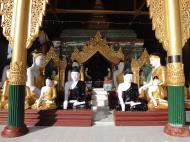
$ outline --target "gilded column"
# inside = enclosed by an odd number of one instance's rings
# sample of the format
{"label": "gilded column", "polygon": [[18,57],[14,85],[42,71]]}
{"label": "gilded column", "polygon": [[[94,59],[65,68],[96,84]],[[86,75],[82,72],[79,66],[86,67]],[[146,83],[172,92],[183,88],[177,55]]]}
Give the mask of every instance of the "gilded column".
{"label": "gilded column", "polygon": [[27,33],[28,27],[28,22],[29,12],[30,0],[17,0],[15,4],[17,5],[15,12],[16,12],[16,19],[14,31],[14,44],[12,56],[12,60],[10,68],[10,85],[9,90],[10,88],[10,93],[8,99],[8,126],[5,127],[1,134],[4,137],[13,137],[20,136],[25,134],[29,131],[28,130],[24,123],[24,104],[25,92],[26,72],[26,53],[27,55],[26,48]]}
{"label": "gilded column", "polygon": [[170,135],[177,136],[188,136],[189,134],[189,130],[185,126],[185,122],[184,99],[184,80],[185,82],[182,60],[182,38],[180,14],[180,1],[178,0],[166,0],[165,3],[166,18],[168,38],[168,43],[167,58],[168,62],[167,67],[167,75],[168,95],[168,123],[165,127],[164,132]]}

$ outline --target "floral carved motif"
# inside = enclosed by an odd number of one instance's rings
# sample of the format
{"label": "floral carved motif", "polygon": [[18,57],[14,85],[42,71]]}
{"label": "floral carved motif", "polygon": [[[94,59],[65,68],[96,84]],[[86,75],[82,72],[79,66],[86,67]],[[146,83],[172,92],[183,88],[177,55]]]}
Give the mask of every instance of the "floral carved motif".
{"label": "floral carved motif", "polygon": [[158,40],[162,43],[165,50],[167,50],[169,45],[168,44],[167,29],[166,22],[165,9],[164,4],[165,6],[165,0],[147,0],[147,5],[149,8],[150,17],[152,20],[152,29],[155,30],[155,35]]}
{"label": "floral carved motif", "polygon": [[184,72],[183,68],[183,64],[181,63],[168,63],[167,66],[167,85],[170,86],[183,86],[185,81],[184,73],[183,70]]}
{"label": "floral carved motif", "polygon": [[[39,33],[39,27],[41,26],[43,18],[44,13],[45,15],[46,3],[48,3],[48,0],[32,0],[30,4],[29,19],[28,31],[27,36],[26,48],[28,48],[33,44],[31,43],[35,40]],[[14,38],[15,32],[14,34],[15,29],[16,13],[16,2],[18,1],[12,0],[1,0],[0,3],[1,7],[2,21],[1,25],[3,29],[3,33],[9,42],[12,48],[13,46],[14,48]]]}
{"label": "floral carved motif", "polygon": [[183,47],[188,39],[189,39],[190,35],[190,0],[180,0],[180,12],[181,24],[182,30],[181,28],[182,36],[182,47]]}
{"label": "floral carved motif", "polygon": [[25,85],[26,79],[27,81],[26,69],[26,65],[22,62],[13,62],[15,63],[11,63],[10,66],[10,83],[13,85]]}

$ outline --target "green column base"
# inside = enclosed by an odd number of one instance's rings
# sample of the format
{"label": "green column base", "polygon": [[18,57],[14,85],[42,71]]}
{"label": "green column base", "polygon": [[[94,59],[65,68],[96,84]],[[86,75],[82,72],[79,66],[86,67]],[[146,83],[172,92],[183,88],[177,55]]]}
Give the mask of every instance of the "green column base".
{"label": "green column base", "polygon": [[184,137],[188,137],[190,136],[190,132],[188,127],[185,126],[186,121],[185,118],[185,114],[184,105],[185,107],[184,98],[184,86],[168,86],[168,124],[165,126],[164,131],[167,134],[173,136]]}
{"label": "green column base", "polygon": [[4,137],[15,137],[23,135],[27,133],[29,131],[24,123],[24,111],[25,93],[25,85],[10,85],[9,91],[8,104],[8,126],[5,127],[1,134]]}
{"label": "green column base", "polygon": [[181,127],[185,126],[185,122],[186,122],[185,118],[185,114],[184,107],[185,106],[184,99],[184,86],[168,86],[168,124],[172,126]]}

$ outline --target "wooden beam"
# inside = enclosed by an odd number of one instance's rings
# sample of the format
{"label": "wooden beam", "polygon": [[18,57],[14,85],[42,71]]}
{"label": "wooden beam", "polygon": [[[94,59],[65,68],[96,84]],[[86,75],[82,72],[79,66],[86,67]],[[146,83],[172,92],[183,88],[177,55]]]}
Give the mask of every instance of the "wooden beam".
{"label": "wooden beam", "polygon": [[138,9],[137,9],[135,14],[132,20],[131,20],[129,25],[132,25],[135,20],[137,17],[138,16],[140,15],[139,11],[141,11],[141,10],[144,6],[145,5],[145,1],[143,2],[142,3]]}
{"label": "wooden beam", "polygon": [[147,11],[148,12],[144,11],[136,10],[130,11],[126,11],[110,10],[87,10],[71,9],[48,9],[47,11],[51,13],[68,13],[83,14],[101,14],[110,15],[108,14],[114,15],[112,14],[117,15],[136,15],[137,11],[139,15],[147,15],[150,13]]}

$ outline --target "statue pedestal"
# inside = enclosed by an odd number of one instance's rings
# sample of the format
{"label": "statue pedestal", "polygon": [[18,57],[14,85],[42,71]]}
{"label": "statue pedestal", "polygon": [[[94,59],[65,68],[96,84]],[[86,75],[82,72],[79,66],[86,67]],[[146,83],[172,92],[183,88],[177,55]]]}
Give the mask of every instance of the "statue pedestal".
{"label": "statue pedestal", "polygon": [[118,126],[163,126],[167,124],[168,120],[168,110],[156,110],[154,111],[136,112],[124,111],[126,112],[118,111],[114,111],[114,117],[115,125]]}
{"label": "statue pedestal", "polygon": [[[25,124],[28,126],[66,126],[85,127],[91,127],[92,125],[92,120],[93,114],[91,110],[91,109],[72,110],[40,110],[28,109],[30,110],[25,110]],[[8,116],[8,112],[9,111],[0,109],[0,125],[7,125]],[[5,128],[3,132],[2,131],[2,136],[6,134],[6,135],[10,135],[12,132],[10,131],[15,131],[19,134],[23,132],[25,129],[22,128],[14,129]]]}

